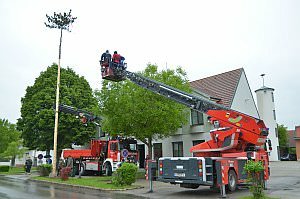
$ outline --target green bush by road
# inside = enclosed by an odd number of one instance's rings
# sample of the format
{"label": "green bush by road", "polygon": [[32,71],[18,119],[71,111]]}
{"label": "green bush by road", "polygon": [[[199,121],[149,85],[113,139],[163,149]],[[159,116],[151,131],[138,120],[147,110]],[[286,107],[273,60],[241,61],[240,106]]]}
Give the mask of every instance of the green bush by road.
{"label": "green bush by road", "polygon": [[136,181],[136,176],[138,169],[138,168],[135,164],[131,163],[123,163],[122,166],[115,171],[112,179],[112,183],[117,186],[131,185],[132,184]]}

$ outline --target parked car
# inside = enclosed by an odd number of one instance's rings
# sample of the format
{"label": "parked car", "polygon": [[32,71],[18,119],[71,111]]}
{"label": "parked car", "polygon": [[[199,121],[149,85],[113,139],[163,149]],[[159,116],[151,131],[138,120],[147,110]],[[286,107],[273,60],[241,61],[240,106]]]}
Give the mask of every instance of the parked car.
{"label": "parked car", "polygon": [[287,154],[281,157],[281,161],[296,161],[297,159],[296,154]]}

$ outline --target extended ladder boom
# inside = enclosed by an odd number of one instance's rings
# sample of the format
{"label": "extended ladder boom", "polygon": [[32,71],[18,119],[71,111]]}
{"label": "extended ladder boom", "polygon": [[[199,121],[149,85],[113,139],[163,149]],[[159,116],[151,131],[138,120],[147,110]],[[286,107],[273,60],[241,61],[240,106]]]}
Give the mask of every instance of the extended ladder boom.
{"label": "extended ladder boom", "polygon": [[101,119],[101,117],[93,115],[93,114],[87,111],[81,109],[77,109],[73,107],[66,105],[59,104],[59,111],[62,112],[72,114],[77,116],[81,118],[83,123],[92,122],[96,124],[96,125],[100,125],[94,121],[100,121]]}
{"label": "extended ladder boom", "polygon": [[200,97],[198,97],[175,88],[162,83],[142,76],[138,74],[127,71],[124,71],[127,78],[139,86],[158,94],[168,98],[185,105],[189,107],[190,108],[203,113],[207,113],[207,111],[212,110],[230,110],[226,107],[221,105]]}
{"label": "extended ladder boom", "polygon": [[127,78],[134,83],[139,86],[146,89],[182,104],[192,109],[206,114],[210,117],[210,121],[214,126],[214,130],[211,131],[211,140],[191,148],[190,152],[198,152],[198,155],[217,155],[211,153],[228,152],[233,152],[244,151],[250,147],[261,146],[265,143],[268,131],[263,121],[257,118],[239,112],[226,107],[204,98],[190,94],[160,82],[148,78],[136,73],[133,73],[119,67],[107,67],[102,74],[103,79],[107,79],[113,81],[121,81]]}

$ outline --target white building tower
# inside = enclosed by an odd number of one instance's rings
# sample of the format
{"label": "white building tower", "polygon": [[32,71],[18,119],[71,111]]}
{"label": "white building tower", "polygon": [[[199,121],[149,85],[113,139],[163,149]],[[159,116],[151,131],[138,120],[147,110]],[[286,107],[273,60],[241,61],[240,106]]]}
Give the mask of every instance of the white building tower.
{"label": "white building tower", "polygon": [[[274,90],[275,89],[266,87],[263,82],[263,86],[261,88],[256,90],[257,102],[258,110],[260,117],[264,122],[267,128],[269,128],[269,133],[268,138],[271,139],[272,143],[272,150],[269,157],[270,161],[278,161],[279,159],[279,149],[278,132],[276,118],[275,106],[274,99]],[[262,78],[263,78],[264,74],[261,74]]]}

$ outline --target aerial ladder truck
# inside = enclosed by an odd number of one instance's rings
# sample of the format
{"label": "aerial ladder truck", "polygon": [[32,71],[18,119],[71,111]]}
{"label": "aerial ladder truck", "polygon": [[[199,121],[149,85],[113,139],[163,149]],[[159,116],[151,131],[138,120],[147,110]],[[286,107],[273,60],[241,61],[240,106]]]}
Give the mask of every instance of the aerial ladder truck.
{"label": "aerial ladder truck", "polygon": [[[112,174],[118,167],[123,161],[131,162],[138,165],[139,155],[137,148],[137,141],[132,138],[126,138],[121,136],[117,136],[104,138],[104,134],[100,135],[101,139],[91,139],[90,143],[89,148],[85,149],[64,149],[62,155],[65,159],[72,158],[74,163],[75,174],[88,175],[100,175],[104,174],[110,177]],[[60,104],[59,107],[59,111],[65,113],[74,115],[81,120],[81,121],[85,126],[89,123],[94,123],[100,130],[100,126],[99,122],[103,119],[102,118],[82,109],[78,109],[71,106]]]}
{"label": "aerial ladder truck", "polygon": [[267,138],[269,133],[267,128],[262,120],[236,111],[207,99],[180,90],[165,84],[126,70],[126,67],[120,67],[112,63],[108,68],[102,65],[102,78],[111,81],[121,81],[127,79],[139,86],[182,104],[194,110],[208,115],[209,122],[214,126],[210,133],[211,139],[203,143],[191,147],[190,150],[192,157],[161,157],[158,161],[158,176],[156,180],[173,184],[178,184],[182,187],[195,189],[202,185],[206,185],[214,188],[218,188],[225,193],[225,185],[229,191],[234,191],[237,187],[237,185],[246,183],[247,173],[244,172],[244,166],[248,160],[261,161],[265,170],[261,174],[261,178],[265,183],[269,178],[270,173],[269,166],[269,159],[266,147],[266,142],[269,146],[269,150],[271,150],[271,142]]}

